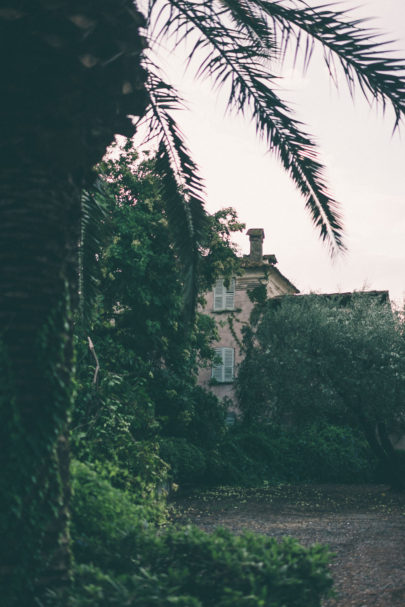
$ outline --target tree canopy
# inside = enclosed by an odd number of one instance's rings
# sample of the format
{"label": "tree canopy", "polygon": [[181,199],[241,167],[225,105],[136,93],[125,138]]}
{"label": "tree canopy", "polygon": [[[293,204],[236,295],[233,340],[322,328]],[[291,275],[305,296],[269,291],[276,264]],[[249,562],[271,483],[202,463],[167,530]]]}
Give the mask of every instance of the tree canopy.
{"label": "tree canopy", "polygon": [[[140,463],[139,451],[150,456],[150,474],[158,464],[156,455],[162,438],[183,439],[200,446],[214,445],[224,428],[225,409],[212,394],[206,392],[196,385],[198,364],[210,364],[215,355],[212,344],[217,336],[215,321],[198,310],[192,325],[184,323],[181,264],[173,245],[162,194],[161,182],[154,157],[140,159],[129,140],[117,158],[107,160],[99,166],[102,186],[85,195],[86,208],[102,216],[102,228],[87,220],[82,231],[82,292],[83,303],[76,327],[78,354],[78,394],[73,412],[75,453],[87,461],[115,462],[131,471],[132,479],[140,475],[152,482],[150,475]],[[230,236],[244,227],[238,220],[234,209],[224,209],[208,217],[201,260],[200,299],[219,276],[237,272],[240,263],[230,242]],[[94,377],[95,358],[88,348],[88,336],[94,346],[100,369]]]}
{"label": "tree canopy", "polygon": [[389,432],[404,429],[405,365],[405,346],[403,322],[391,309],[385,293],[359,293],[329,296],[315,295],[288,297],[268,301],[255,310],[257,315],[255,330],[246,332],[246,357],[242,363],[238,378],[238,391],[242,410],[247,420],[257,418],[303,426],[317,420],[349,425],[360,429],[385,467],[385,473],[394,485],[403,486],[402,472],[389,438]]}

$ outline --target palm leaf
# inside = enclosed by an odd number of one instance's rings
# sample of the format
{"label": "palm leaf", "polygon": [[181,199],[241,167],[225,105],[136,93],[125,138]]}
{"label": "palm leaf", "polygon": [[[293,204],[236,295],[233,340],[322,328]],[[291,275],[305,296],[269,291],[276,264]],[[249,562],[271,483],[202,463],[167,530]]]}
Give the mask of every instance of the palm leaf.
{"label": "palm leaf", "polygon": [[[395,113],[397,126],[405,112],[405,63],[389,55],[391,42],[383,41],[380,34],[371,29],[363,27],[366,19],[348,19],[352,11],[336,11],[331,9],[332,4],[325,4],[312,7],[302,0],[296,1],[297,8],[285,7],[281,1],[273,1],[253,0],[272,20],[274,29],[282,33],[284,48],[295,38],[296,52],[301,43],[300,32],[305,32],[311,39],[319,42],[324,48],[324,56],[330,75],[334,76],[333,57],[337,58],[343,69],[351,94],[353,94],[356,81],[367,98],[371,97],[385,106],[387,102],[391,103]],[[309,58],[310,43],[304,52],[306,63]]]}
{"label": "palm leaf", "polygon": [[[227,10],[217,11],[213,3],[194,3],[187,0],[170,0],[171,10],[171,21],[166,20],[162,33],[170,33],[171,29],[182,32],[192,22],[199,34],[188,56],[189,61],[199,50],[199,65],[197,71],[197,76],[208,76],[213,79],[215,86],[222,87],[229,85],[228,107],[250,115],[254,122],[259,135],[266,140],[269,147],[279,158],[287,171],[303,195],[314,224],[318,229],[321,238],[327,242],[333,252],[344,248],[342,237],[342,224],[337,202],[330,195],[323,176],[324,168],[318,159],[317,146],[302,129],[300,123],[293,119],[287,107],[278,97],[267,83],[274,84],[275,80],[268,71],[264,50],[258,59],[257,51],[249,43],[249,38],[246,31],[239,27],[233,28],[229,21],[225,29],[222,20]],[[177,14],[172,8],[178,8]]]}
{"label": "palm leaf", "polygon": [[109,235],[111,226],[107,210],[107,199],[111,197],[101,179],[97,179],[91,188],[82,192],[81,202],[79,256],[79,311],[80,319],[83,324],[89,325],[91,321],[92,311],[98,292],[99,278],[98,274],[99,270],[97,256],[101,253],[102,247]]}
{"label": "palm leaf", "polygon": [[184,283],[184,303],[185,315],[188,320],[193,318],[198,291],[199,246],[206,228],[206,214],[204,208],[204,186],[196,165],[192,159],[179,128],[170,112],[180,109],[182,105],[177,91],[156,75],[150,61],[148,67],[149,76],[147,84],[150,101],[150,108],[146,118],[149,128],[149,139],[154,137],[158,138],[157,168],[162,181],[164,203],[169,224],[183,269]]}
{"label": "palm leaf", "polygon": [[341,64],[352,96],[357,83],[367,99],[373,99],[385,106],[391,104],[396,115],[395,128],[403,116],[405,108],[405,64],[389,54],[390,48],[375,31],[364,27],[365,20],[351,18],[352,11],[337,10],[329,3],[311,6],[303,0],[199,0],[149,0],[149,21],[156,23],[154,44],[164,37],[176,47],[189,37],[194,43],[187,53],[187,61],[199,60],[196,76],[210,76],[217,88],[229,87],[228,106],[252,117],[258,133],[276,154],[304,197],[308,209],[322,239],[328,243],[333,251],[344,248],[342,242],[342,223],[338,204],[330,195],[324,176],[324,167],[320,161],[315,143],[275,92],[276,81],[269,68],[272,58],[283,58],[291,44],[295,44],[294,59],[303,56],[305,70],[311,59],[315,42],[323,45],[325,61],[331,77],[337,84],[335,60]]}

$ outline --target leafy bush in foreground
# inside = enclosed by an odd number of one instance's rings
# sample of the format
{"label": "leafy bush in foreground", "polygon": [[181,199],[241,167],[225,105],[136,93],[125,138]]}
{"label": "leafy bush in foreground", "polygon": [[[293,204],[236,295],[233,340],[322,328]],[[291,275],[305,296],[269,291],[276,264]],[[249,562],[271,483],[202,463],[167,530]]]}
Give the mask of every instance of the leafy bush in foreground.
{"label": "leafy bush in foreground", "polygon": [[171,605],[187,607],[319,607],[321,598],[327,594],[332,584],[327,565],[329,553],[325,547],[315,546],[304,548],[288,537],[280,543],[269,537],[246,533],[240,537],[220,528],[210,535],[192,526],[181,529],[170,528],[158,531],[153,523],[155,515],[142,506],[132,504],[127,494],[111,486],[86,467],[80,464],[74,468],[75,480],[72,504],[72,530],[77,568],[75,582],[71,597],[71,607],[165,607]]}
{"label": "leafy bush in foreground", "polygon": [[[286,538],[280,543],[271,538],[247,533],[241,536],[235,536],[223,529],[219,529],[210,535],[196,528],[188,527],[180,530],[171,529],[161,534],[144,532],[142,539],[134,537],[125,547],[132,547],[130,554],[124,552],[123,560],[128,560],[124,575],[119,569],[118,563],[108,570],[92,566],[78,566],[73,603],[74,607],[124,606],[137,607],[161,607],[175,604],[200,607],[318,607],[322,597],[328,593],[332,583],[327,567],[328,554],[326,548],[319,546],[304,548],[291,538]],[[139,543],[142,543],[143,552],[139,554]]]}

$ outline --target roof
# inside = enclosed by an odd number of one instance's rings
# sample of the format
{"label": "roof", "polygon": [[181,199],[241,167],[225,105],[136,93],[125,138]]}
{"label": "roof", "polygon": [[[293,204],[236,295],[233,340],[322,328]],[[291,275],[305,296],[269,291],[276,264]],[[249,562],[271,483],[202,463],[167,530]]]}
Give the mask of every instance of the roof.
{"label": "roof", "polygon": [[377,300],[382,304],[389,304],[390,302],[388,289],[380,291],[376,290],[372,290],[370,291],[356,291],[348,292],[326,293],[302,293],[298,292],[293,295],[289,294],[281,295],[271,298],[272,301],[276,301],[286,297],[294,297],[298,296],[298,299],[308,297],[317,297],[331,300],[336,299],[342,305],[347,305],[355,297],[366,297]]}

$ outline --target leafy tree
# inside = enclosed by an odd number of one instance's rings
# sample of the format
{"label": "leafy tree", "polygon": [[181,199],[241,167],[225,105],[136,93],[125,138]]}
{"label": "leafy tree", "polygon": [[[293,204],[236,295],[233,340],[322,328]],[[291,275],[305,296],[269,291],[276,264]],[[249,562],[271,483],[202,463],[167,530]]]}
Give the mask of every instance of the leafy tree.
{"label": "leafy tree", "polygon": [[[195,293],[195,272],[204,217],[202,206],[202,183],[169,110],[180,105],[176,91],[161,80],[150,57],[144,56],[145,38],[139,34],[142,27],[171,36],[174,44],[188,35],[196,35],[190,56],[201,50],[200,74],[212,76],[214,84],[229,85],[229,105],[253,117],[258,133],[268,142],[302,193],[322,237],[337,247],[342,247],[340,217],[334,200],[328,193],[315,146],[274,90],[270,64],[294,39],[298,50],[304,48],[305,61],[311,57],[311,44],[300,47],[300,32],[323,45],[328,66],[333,55],[342,64],[350,86],[358,79],[361,89],[383,103],[392,104],[398,122],[404,111],[403,65],[381,51],[380,39],[345,14],[324,6],[309,8],[304,2],[244,1],[193,2],[189,0],[151,1],[146,21],[130,0],[79,1],[73,0],[5,0],[0,11],[0,45],[3,62],[1,131],[0,250],[2,271],[0,275],[1,379],[2,511],[7,513],[1,520],[2,551],[0,555],[1,570],[11,588],[29,592],[37,575],[51,585],[68,581],[67,485],[68,451],[64,434],[73,393],[73,363],[72,312],[77,306],[77,270],[81,211],[80,192],[116,132],[130,136],[134,128],[128,114],[143,117],[149,106],[152,131],[159,130],[159,170],[165,186],[165,202],[183,263],[187,269],[188,293]],[[149,35],[149,46],[160,37]]]}
{"label": "leafy tree", "polygon": [[404,423],[405,371],[405,344],[402,320],[393,313],[388,302],[380,294],[359,293],[350,295],[322,296],[316,295],[280,298],[263,304],[256,312],[257,316],[254,330],[246,333],[245,342],[247,355],[241,366],[238,379],[238,391],[242,410],[247,421],[266,418],[270,421],[301,426],[319,421],[351,426],[360,429],[383,466],[385,476],[393,486],[404,489],[404,477],[400,458],[391,445],[388,432]]}
{"label": "leafy tree", "polygon": [[[94,280],[99,280],[92,306],[82,305],[87,314],[77,326],[78,347],[78,397],[73,413],[74,455],[85,461],[120,466],[125,469],[125,482],[152,492],[164,483],[159,473],[158,445],[162,436],[180,438],[207,449],[217,442],[224,429],[224,409],[213,395],[196,386],[197,364],[209,364],[215,355],[210,343],[217,336],[213,318],[198,312],[193,325],[184,323],[182,271],[171,241],[170,228],[162,198],[161,178],[157,175],[155,158],[140,161],[129,140],[117,159],[105,161],[100,167],[104,185],[86,197],[87,208],[92,215],[91,205],[99,211],[103,225],[89,234],[90,225],[87,221],[82,232],[81,258],[84,262],[81,283],[83,299],[89,299]],[[237,219],[234,209],[225,209],[208,218],[201,260],[201,293],[210,288],[218,275],[226,275],[239,271],[240,262],[230,242],[231,235],[244,227]],[[95,345],[100,370],[93,381],[94,356],[88,349],[88,330]],[[105,243],[101,243],[97,232],[110,232]]]}

